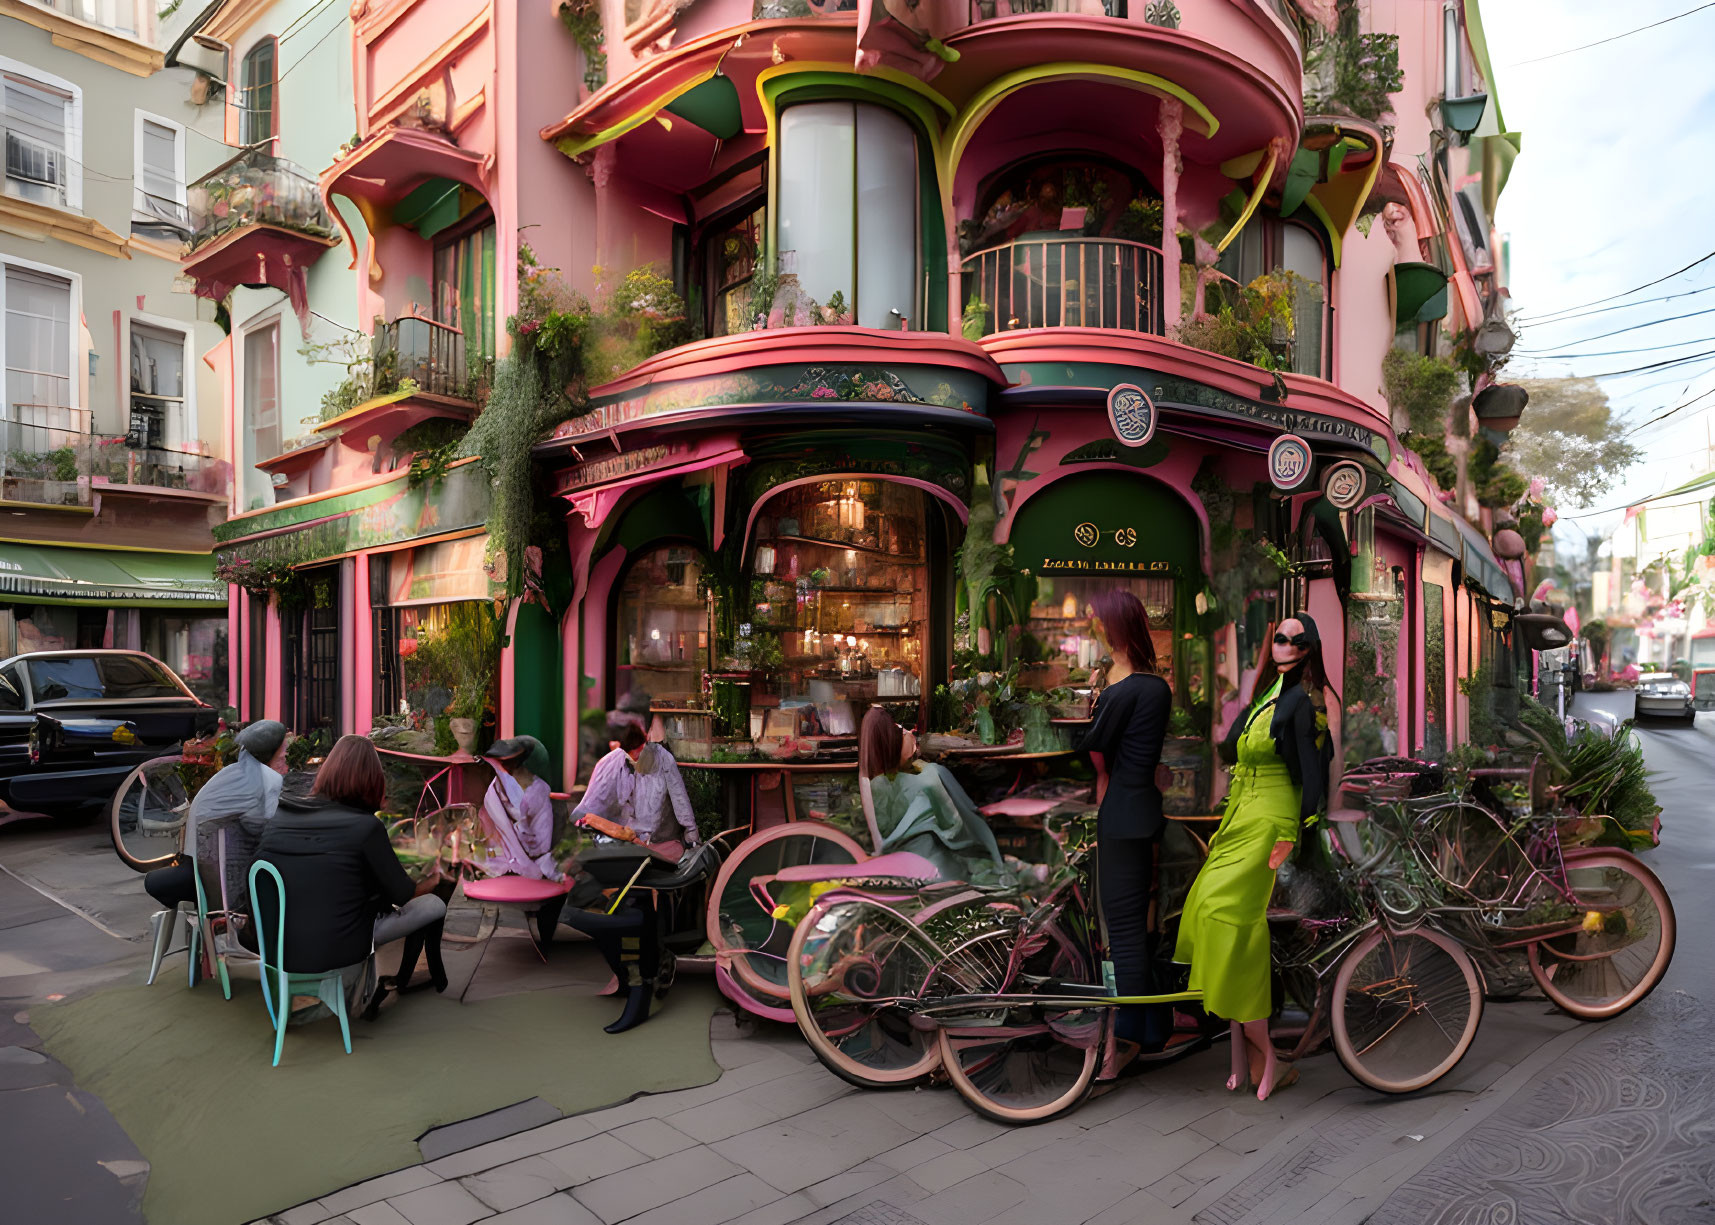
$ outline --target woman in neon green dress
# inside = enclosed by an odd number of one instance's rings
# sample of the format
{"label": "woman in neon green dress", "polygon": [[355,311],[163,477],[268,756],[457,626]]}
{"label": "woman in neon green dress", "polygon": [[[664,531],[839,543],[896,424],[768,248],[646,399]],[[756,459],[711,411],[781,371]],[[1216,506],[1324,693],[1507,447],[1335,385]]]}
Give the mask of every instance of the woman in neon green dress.
{"label": "woman in neon green dress", "polygon": [[1301,822],[1319,812],[1327,792],[1332,751],[1327,718],[1327,680],[1317,627],[1307,614],[1281,621],[1273,637],[1270,656],[1258,673],[1253,703],[1235,723],[1220,751],[1231,767],[1231,786],[1222,823],[1210,842],[1208,856],[1191,890],[1181,917],[1175,961],[1191,963],[1190,987],[1203,991],[1205,1011],[1228,1019],[1232,1028],[1232,1073],[1227,1083],[1233,1091],[1253,1082],[1259,1100],[1296,1079],[1296,1068],[1278,1069],[1266,1026],[1272,1011],[1270,942],[1266,915],[1277,872],[1297,841]]}

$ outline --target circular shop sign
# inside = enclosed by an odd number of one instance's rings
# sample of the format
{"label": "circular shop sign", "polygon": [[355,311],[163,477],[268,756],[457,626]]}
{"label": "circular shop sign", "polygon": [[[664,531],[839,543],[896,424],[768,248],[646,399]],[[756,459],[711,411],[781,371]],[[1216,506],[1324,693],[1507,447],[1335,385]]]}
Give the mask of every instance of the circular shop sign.
{"label": "circular shop sign", "polygon": [[1304,486],[1311,472],[1313,459],[1310,447],[1301,439],[1289,433],[1277,438],[1270,448],[1268,454],[1268,469],[1272,484],[1283,492],[1296,492]]}
{"label": "circular shop sign", "polygon": [[1367,484],[1365,473],[1361,465],[1351,461],[1344,461],[1333,466],[1324,479],[1323,492],[1330,504],[1341,511],[1353,509],[1363,499]]}
{"label": "circular shop sign", "polygon": [[1076,543],[1085,548],[1092,548],[1099,542],[1100,533],[1095,524],[1088,522],[1083,522],[1076,526],[1073,533]]}
{"label": "circular shop sign", "polygon": [[1108,395],[1107,406],[1113,433],[1120,442],[1129,447],[1141,447],[1152,439],[1156,424],[1156,410],[1149,396],[1138,386],[1121,384],[1114,387]]}

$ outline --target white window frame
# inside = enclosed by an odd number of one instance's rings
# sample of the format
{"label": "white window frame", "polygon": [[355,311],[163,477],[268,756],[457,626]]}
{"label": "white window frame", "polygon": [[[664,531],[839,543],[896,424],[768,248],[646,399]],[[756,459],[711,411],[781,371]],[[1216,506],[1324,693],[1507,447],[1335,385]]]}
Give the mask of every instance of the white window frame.
{"label": "white window frame", "polygon": [[[83,167],[82,163],[83,129],[83,93],[80,86],[32,65],[0,56],[0,71],[24,78],[32,82],[70,95],[66,125],[66,153],[70,163],[66,189],[66,211],[82,213]],[[3,176],[0,176],[0,191],[4,191]]]}
{"label": "white window frame", "polygon": [[131,403],[130,370],[131,328],[132,324],[143,324],[158,330],[180,333],[183,345],[183,390],[179,445],[174,447],[169,429],[164,445],[170,450],[183,450],[185,442],[202,438],[198,425],[193,325],[185,321],[136,311],[126,318],[123,337],[126,378],[126,396],[125,411],[121,423],[129,431]]}
{"label": "white window frame", "polygon": [[[277,328],[275,350],[276,413],[283,414],[285,410],[283,388],[285,369],[282,348],[286,336],[283,307],[277,305],[260,312],[236,328],[233,426],[230,439],[233,457],[234,483],[234,502],[240,514],[248,510],[246,484],[253,465],[247,461],[250,448],[249,437],[253,431],[248,419],[246,392],[248,377],[246,356],[250,334],[271,326]],[[282,415],[280,425],[282,448],[288,441]]]}
{"label": "white window frame", "polygon": [[176,191],[174,199],[177,204],[188,207],[188,187],[186,173],[187,130],[183,124],[160,115],[139,109],[134,111],[134,175],[133,222],[159,223],[160,219],[149,211],[146,205],[144,149],[145,120],[172,130],[175,134],[174,177]]}
{"label": "white window frame", "polygon": [[6,284],[5,269],[14,266],[69,281],[71,289],[69,340],[69,362],[72,411],[80,411],[83,407],[86,373],[82,366],[83,299],[80,274],[59,267],[0,253],[0,409],[6,420],[13,420],[12,407],[5,390],[3,373],[6,368],[5,335]]}

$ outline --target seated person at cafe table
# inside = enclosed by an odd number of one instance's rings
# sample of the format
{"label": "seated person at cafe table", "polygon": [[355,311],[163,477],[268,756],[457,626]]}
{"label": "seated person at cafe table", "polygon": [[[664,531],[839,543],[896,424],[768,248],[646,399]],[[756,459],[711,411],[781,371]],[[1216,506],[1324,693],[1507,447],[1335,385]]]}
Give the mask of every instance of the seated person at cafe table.
{"label": "seated person at cafe table", "polygon": [[[698,845],[697,823],[677,763],[663,744],[649,742],[640,726],[628,722],[619,727],[617,744],[596,766],[573,818],[591,817],[634,832],[638,841],[663,859],[676,862],[687,848]],[[626,1001],[620,1018],[604,1029],[615,1035],[647,1021],[651,996],[655,993],[661,960],[657,914],[652,896],[648,890],[627,888],[617,909],[610,914],[603,903],[566,913],[564,923],[590,936],[617,979],[626,983]],[[585,827],[602,830],[595,821]]]}
{"label": "seated person at cafe table", "polygon": [[[405,937],[409,962],[426,942],[435,988],[444,990],[447,980],[438,955],[446,904],[433,892],[440,875],[414,883],[398,860],[383,822],[375,815],[385,800],[385,780],[379,756],[369,739],[347,734],[337,742],[318,770],[310,796],[282,795],[277,815],[264,832],[256,855],[279,870],[287,896],[283,967],[294,974],[344,970],[348,1013],[361,1011],[375,991],[373,950]],[[277,938],[280,912],[273,891],[264,880],[259,897],[252,899],[252,920],[240,937],[253,948],[255,924],[261,924],[271,945]],[[401,979],[414,967],[401,964]]]}
{"label": "seated person at cafe table", "polygon": [[484,755],[496,772],[483,801],[482,818],[488,841],[488,855],[481,868],[489,876],[514,875],[533,879],[560,880],[562,875],[553,855],[554,821],[550,788],[543,775],[551,768],[547,749],[536,738],[526,735],[495,742]]}

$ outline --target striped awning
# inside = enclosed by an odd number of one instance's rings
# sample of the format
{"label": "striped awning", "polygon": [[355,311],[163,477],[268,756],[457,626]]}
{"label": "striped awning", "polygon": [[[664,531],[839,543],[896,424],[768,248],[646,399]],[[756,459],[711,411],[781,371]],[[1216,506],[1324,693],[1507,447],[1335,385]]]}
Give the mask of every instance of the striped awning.
{"label": "striped awning", "polygon": [[170,606],[220,608],[227,603],[227,586],[213,577],[213,557],[207,554],[192,554],[93,549],[0,543],[0,599],[53,604],[99,603],[111,606]]}

